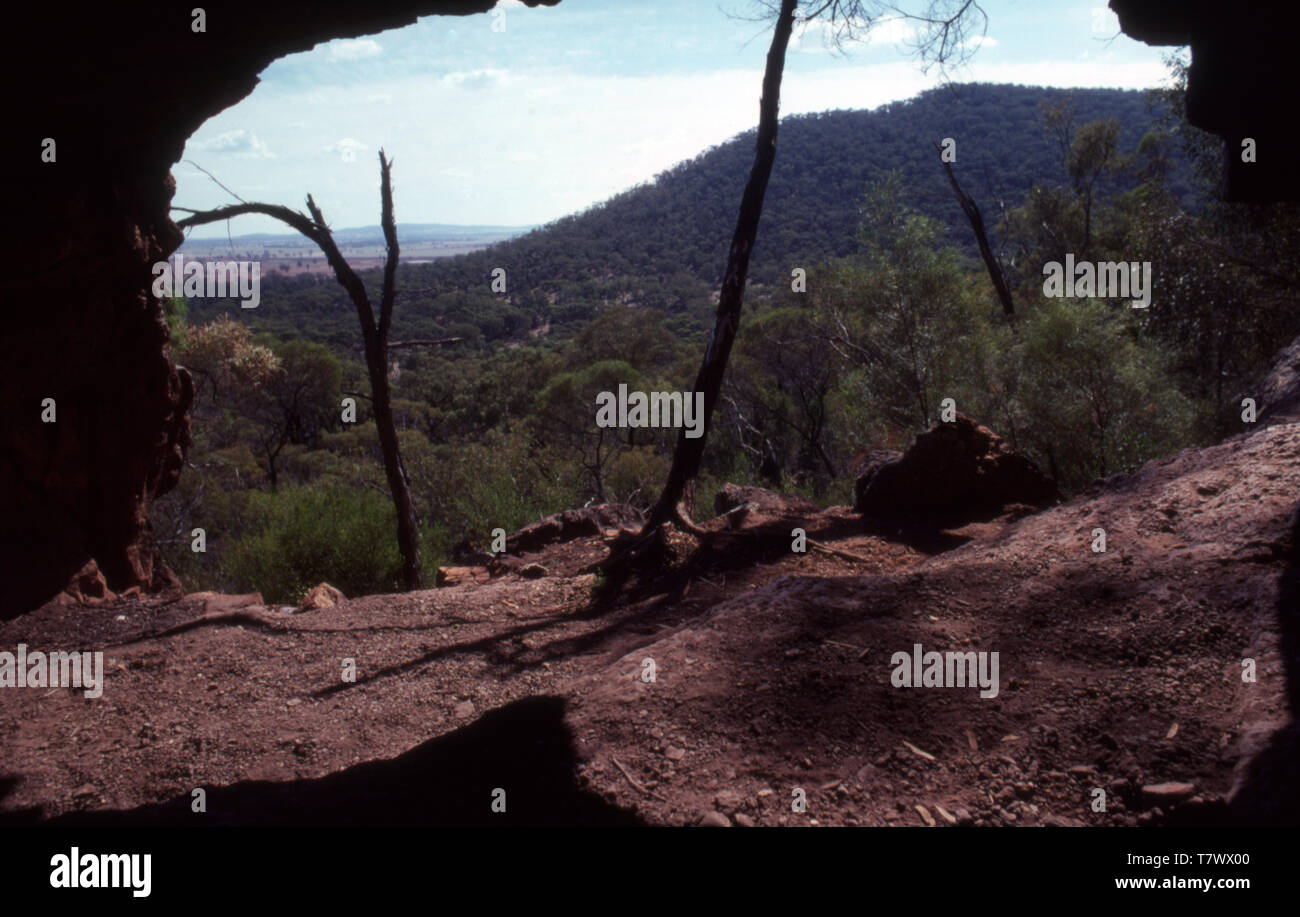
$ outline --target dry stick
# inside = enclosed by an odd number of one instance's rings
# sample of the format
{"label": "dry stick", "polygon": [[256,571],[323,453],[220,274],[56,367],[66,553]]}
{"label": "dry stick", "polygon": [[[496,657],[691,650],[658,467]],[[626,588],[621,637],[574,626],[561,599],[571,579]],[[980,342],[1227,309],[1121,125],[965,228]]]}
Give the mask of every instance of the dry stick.
{"label": "dry stick", "polygon": [[974,231],[980,252],[1005,313],[1009,316],[1015,315],[1011,294],[1000,265],[992,253],[978,206],[974,200],[962,190],[958,183],[950,163],[943,159],[943,152],[940,146],[935,142],[934,147],[940,154],[941,161],[959,204],[966,215]]}
{"label": "dry stick", "polygon": [[401,341],[389,342],[387,345],[388,350],[403,348],[420,347],[433,347],[448,344],[461,342],[463,339],[459,337],[450,337],[452,338]]}
{"label": "dry stick", "polygon": [[851,561],[863,563],[871,563],[875,561],[869,558],[832,548],[811,539],[806,539],[807,544],[820,551],[827,554]]}
{"label": "dry stick", "polygon": [[199,169],[220,187],[241,203],[247,203],[238,195],[222,183],[210,172],[192,160],[187,159],[185,162]]}
{"label": "dry stick", "polygon": [[633,778],[623,765],[615,758],[611,757],[611,761],[618,769],[633,788],[644,795],[650,796],[654,795],[650,791]]}
{"label": "dry stick", "polygon": [[679,506],[678,518],[674,519],[674,524],[680,529],[698,538],[703,538],[713,533],[708,530],[702,528],[695,524],[689,517],[683,508]]}

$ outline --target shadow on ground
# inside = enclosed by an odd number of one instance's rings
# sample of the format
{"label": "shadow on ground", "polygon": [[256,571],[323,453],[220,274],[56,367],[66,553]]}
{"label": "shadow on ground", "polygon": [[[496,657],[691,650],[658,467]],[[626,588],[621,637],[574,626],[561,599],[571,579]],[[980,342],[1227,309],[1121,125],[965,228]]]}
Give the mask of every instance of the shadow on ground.
{"label": "shadow on ground", "polygon": [[[321,778],[281,782],[251,781],[207,789],[207,813],[192,813],[189,793],[163,803],[126,810],[81,812],[41,821],[28,811],[5,816],[3,823],[57,826],[152,826],[156,825],[219,826],[635,826],[643,823],[633,812],[614,806],[580,786],[575,776],[577,759],[571,731],[564,720],[565,700],[555,696],[528,697],[487,713],[468,726],[422,744],[393,759],[360,764]],[[492,812],[493,794],[498,787],[505,791],[505,813]]]}
{"label": "shadow on ground", "polygon": [[1245,767],[1230,802],[1232,816],[1244,823],[1259,825],[1300,825],[1300,506],[1294,514],[1285,553],[1286,565],[1279,584],[1276,613],[1283,661],[1286,692],[1290,721],[1275,731]]}

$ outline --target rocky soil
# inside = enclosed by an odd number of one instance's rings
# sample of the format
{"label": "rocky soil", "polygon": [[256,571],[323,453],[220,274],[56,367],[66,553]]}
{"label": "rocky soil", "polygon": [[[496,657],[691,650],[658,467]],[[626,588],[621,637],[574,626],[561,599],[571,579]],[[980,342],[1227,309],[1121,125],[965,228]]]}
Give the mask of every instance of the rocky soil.
{"label": "rocky soil", "polygon": [[[0,690],[0,821],[237,824],[512,823],[931,826],[1300,823],[1300,742],[1291,719],[1300,653],[1300,557],[1296,509],[1300,486],[1300,416],[1274,406],[1266,420],[1217,446],[1178,454],[1105,481],[1068,503],[1027,515],[1028,507],[921,542],[875,533],[847,506],[818,512],[794,500],[715,519],[704,538],[673,534],[677,573],[656,593],[613,607],[594,603],[592,564],[605,556],[608,531],[540,545],[486,579],[412,594],[355,598],[302,613],[263,605],[258,596],[197,595],[171,602],[111,598],[96,605],[52,604],[0,626],[0,649],[103,649],[104,697],[54,687]],[[925,650],[999,652],[1000,694],[982,699],[977,688],[897,688],[890,657],[919,643]],[[791,551],[794,526],[812,539],[805,553]],[[1106,530],[1106,552],[1093,552],[1097,528]],[[1243,681],[1243,662],[1251,660],[1256,680]],[[192,811],[201,787],[207,811]]]}

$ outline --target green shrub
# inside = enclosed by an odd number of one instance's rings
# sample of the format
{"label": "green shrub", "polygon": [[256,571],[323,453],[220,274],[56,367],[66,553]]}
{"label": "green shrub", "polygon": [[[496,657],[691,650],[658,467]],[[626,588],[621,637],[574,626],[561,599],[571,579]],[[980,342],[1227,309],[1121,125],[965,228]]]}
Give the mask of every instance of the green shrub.
{"label": "green shrub", "polygon": [[235,540],[221,566],[228,589],[241,592],[260,591],[267,602],[295,604],[308,589],[325,580],[350,596],[401,591],[403,587],[393,504],[386,496],[373,491],[333,487],[308,487],[251,494],[248,509],[248,533]]}

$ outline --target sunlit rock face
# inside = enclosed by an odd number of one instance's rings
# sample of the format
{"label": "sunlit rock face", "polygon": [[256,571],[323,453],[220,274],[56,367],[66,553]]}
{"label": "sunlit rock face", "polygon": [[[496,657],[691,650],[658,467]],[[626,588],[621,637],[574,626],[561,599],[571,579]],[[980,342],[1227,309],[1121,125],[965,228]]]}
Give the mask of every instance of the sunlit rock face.
{"label": "sunlit rock face", "polygon": [[[1290,163],[1300,137],[1300,129],[1280,101],[1293,98],[1297,83],[1292,46],[1300,20],[1300,4],[1284,3],[1245,4],[1228,0],[1110,0],[1109,7],[1115,12],[1126,35],[1152,45],[1173,46],[1191,45],[1192,55],[1187,97],[1188,118],[1193,124],[1224,138],[1224,194],[1229,200],[1252,201],[1300,200],[1300,178]],[[1255,162],[1242,161],[1244,139],[1255,140]]]}
{"label": "sunlit rock face", "polygon": [[[168,213],[175,186],[170,173],[189,136],[207,119],[252,93],[261,71],[274,60],[333,38],[354,37],[411,24],[421,15],[484,13],[496,0],[394,0],[380,4],[333,4],[215,0],[203,3],[206,31],[193,31],[191,10],[201,4],[153,3],[73,5],[23,4],[6,13],[7,33],[43,51],[30,59],[15,51],[0,63],[10,100],[4,171],[12,239],[4,248],[0,383],[0,616],[13,617],[55,596],[93,557],[113,591],[175,587],[155,549],[149,522],[150,501],[176,484],[188,445],[192,380],[171,359],[161,304],[150,291],[151,264],[169,257],[183,239]],[[54,141],[54,162],[42,161],[47,137]],[[525,0],[531,5],[552,5],[559,0]]]}

